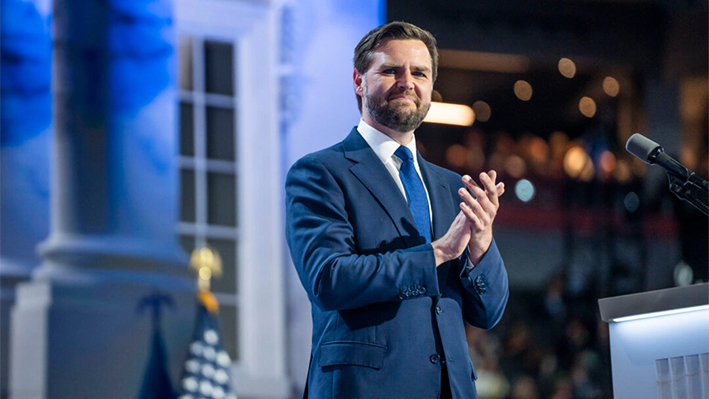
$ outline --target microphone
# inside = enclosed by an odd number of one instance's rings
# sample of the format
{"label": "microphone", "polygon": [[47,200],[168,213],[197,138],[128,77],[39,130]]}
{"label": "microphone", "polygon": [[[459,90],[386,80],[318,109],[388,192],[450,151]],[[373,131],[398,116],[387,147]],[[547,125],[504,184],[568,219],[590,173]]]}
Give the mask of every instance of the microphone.
{"label": "microphone", "polygon": [[657,164],[666,169],[668,173],[673,175],[685,182],[690,182],[705,190],[709,190],[709,183],[698,176],[693,172],[665,153],[663,148],[657,143],[636,132],[630,137],[626,143],[626,150],[634,156],[651,165]]}
{"label": "microphone", "polygon": [[665,153],[663,148],[655,142],[635,132],[629,139],[626,144],[626,150],[643,161],[651,165],[658,164],[666,170],[670,183],[670,190],[679,198],[688,202],[704,214],[709,216],[709,182],[701,178]]}

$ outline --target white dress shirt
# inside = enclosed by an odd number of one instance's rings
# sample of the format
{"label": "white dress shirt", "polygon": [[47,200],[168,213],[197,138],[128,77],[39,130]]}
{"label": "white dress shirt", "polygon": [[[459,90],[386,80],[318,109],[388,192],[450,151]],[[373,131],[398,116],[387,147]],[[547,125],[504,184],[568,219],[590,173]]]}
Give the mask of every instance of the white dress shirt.
{"label": "white dress shirt", "polygon": [[[361,119],[357,129],[360,134],[382,162],[396,183],[405,199],[408,201],[403,184],[402,184],[399,172],[403,161],[393,153],[399,148],[400,144],[385,134],[368,125],[365,121]],[[424,182],[417,159],[416,141],[415,137],[405,146],[411,151],[414,165],[417,173],[422,182]],[[433,222],[433,218],[429,194],[425,184],[423,184],[427,197],[429,214],[431,225]]]}

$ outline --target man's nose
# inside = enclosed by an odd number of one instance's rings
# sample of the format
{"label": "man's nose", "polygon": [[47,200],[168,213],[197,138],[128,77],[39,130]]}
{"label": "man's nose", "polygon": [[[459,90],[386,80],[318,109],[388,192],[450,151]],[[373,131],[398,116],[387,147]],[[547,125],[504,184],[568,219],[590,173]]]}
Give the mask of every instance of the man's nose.
{"label": "man's nose", "polygon": [[413,77],[409,71],[404,71],[399,74],[399,75],[397,79],[397,85],[398,85],[400,89],[407,90],[412,90],[414,86],[413,83]]}

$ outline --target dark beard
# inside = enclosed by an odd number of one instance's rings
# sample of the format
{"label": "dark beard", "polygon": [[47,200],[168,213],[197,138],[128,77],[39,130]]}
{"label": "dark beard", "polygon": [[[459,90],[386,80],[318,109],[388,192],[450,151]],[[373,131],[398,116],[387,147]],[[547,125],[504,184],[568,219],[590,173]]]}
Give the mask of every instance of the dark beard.
{"label": "dark beard", "polygon": [[416,111],[407,111],[392,107],[387,100],[383,100],[370,94],[366,94],[366,108],[373,119],[382,125],[399,132],[404,133],[412,131],[416,129],[420,126],[430,107],[430,103],[426,104],[421,104],[417,96],[416,99]]}

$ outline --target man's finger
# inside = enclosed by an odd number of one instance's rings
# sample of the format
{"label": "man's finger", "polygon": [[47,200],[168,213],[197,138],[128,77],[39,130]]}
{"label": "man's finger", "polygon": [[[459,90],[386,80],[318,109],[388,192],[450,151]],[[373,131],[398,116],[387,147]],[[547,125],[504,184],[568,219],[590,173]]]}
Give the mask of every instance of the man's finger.
{"label": "man's finger", "polygon": [[[495,211],[487,200],[487,204],[481,204],[481,202],[472,197],[464,188],[459,189],[459,194],[463,201],[461,204],[461,209],[473,224],[480,229],[484,229],[487,224],[490,224],[495,215]],[[483,192],[480,188],[474,187],[475,191]],[[485,198],[484,194],[481,198]],[[465,210],[471,211],[469,213]]]}
{"label": "man's finger", "polygon": [[475,198],[486,211],[494,213],[498,205],[497,197],[498,189],[493,185],[486,190],[481,187],[469,176],[465,174],[463,181],[465,185],[475,197]]}
{"label": "man's finger", "polygon": [[485,227],[485,223],[475,211],[468,206],[465,202],[460,202],[460,208],[467,219],[473,226],[473,230],[482,231]]}
{"label": "man's finger", "polygon": [[495,207],[499,205],[495,179],[496,177],[496,172],[493,170],[488,173],[484,172],[480,173],[480,179],[485,189],[486,195]]}

